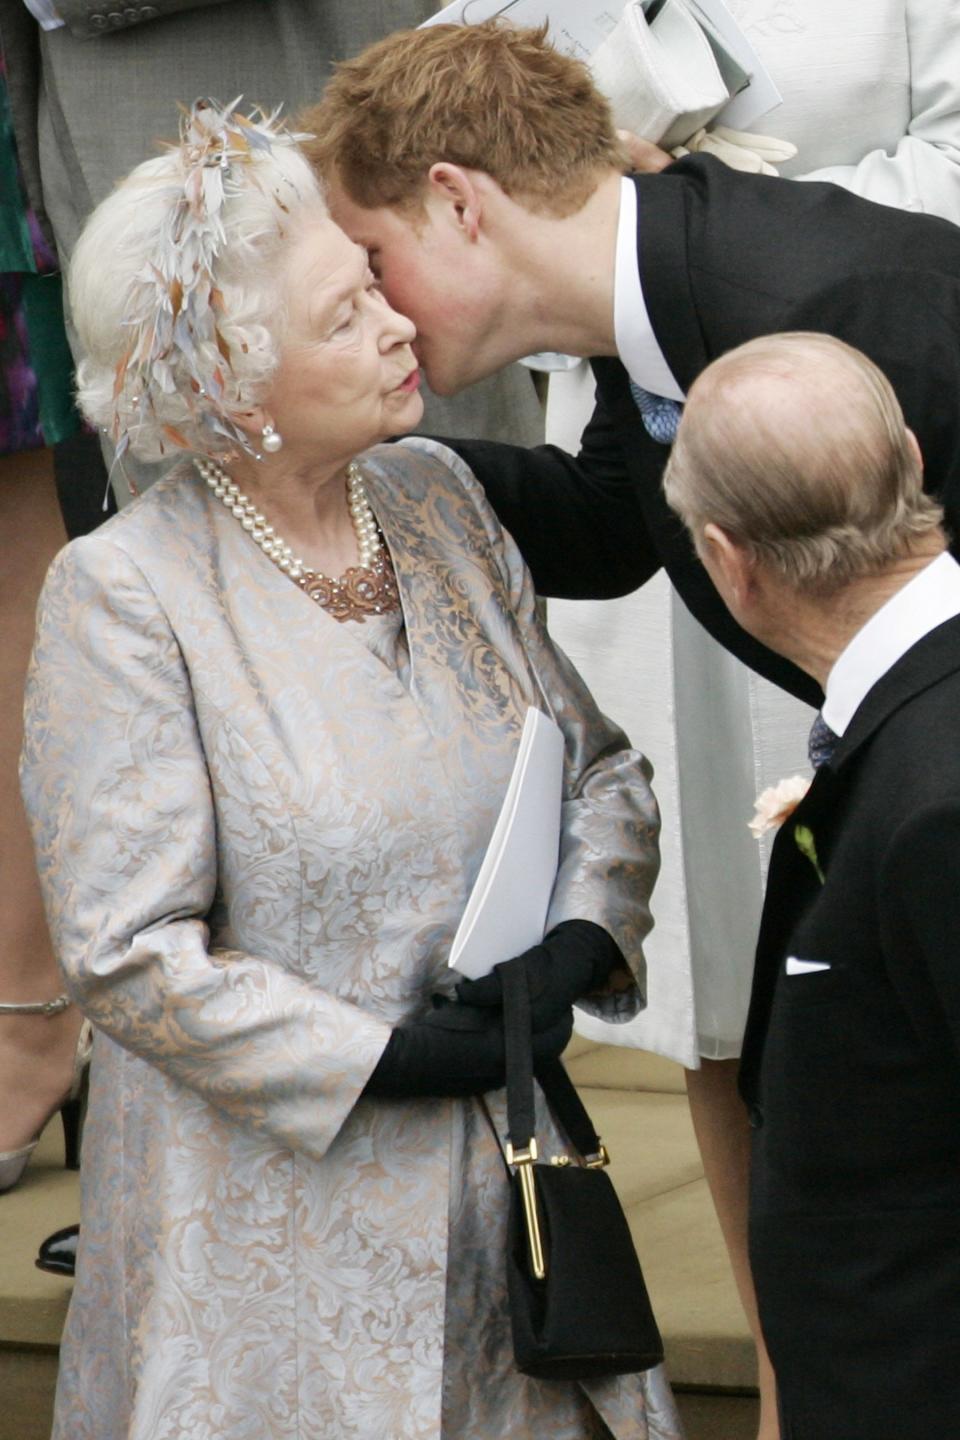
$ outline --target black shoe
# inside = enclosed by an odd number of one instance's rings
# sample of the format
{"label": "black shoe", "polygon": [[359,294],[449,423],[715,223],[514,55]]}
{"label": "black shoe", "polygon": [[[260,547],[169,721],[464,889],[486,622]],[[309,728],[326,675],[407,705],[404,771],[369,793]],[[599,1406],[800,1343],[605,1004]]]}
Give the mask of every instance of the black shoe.
{"label": "black shoe", "polygon": [[42,1242],[35,1264],[41,1270],[60,1275],[74,1276],[79,1232],[79,1225],[75,1224],[56,1231]]}

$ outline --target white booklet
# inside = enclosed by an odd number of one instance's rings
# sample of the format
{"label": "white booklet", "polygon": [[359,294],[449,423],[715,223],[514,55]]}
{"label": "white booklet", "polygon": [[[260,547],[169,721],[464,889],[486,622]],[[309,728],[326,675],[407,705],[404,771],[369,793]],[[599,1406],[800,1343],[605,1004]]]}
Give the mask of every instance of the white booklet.
{"label": "white booklet", "polygon": [[452,945],[449,964],[469,979],[481,978],[495,967],[541,941],[558,867],[564,755],[564,736],[553,720],[532,707],[527,714],[512,775],[489,845]]}
{"label": "white booklet", "polygon": [[[549,41],[558,49],[587,62],[621,20],[625,0],[606,4],[601,0],[455,0],[424,23],[426,27],[440,23],[475,24],[500,15],[518,26],[535,27],[547,21]],[[714,38],[750,79],[714,116],[720,124],[744,129],[781,102],[781,95],[723,0],[685,0],[698,19],[703,20]],[[646,1],[641,8],[654,16],[659,7]]]}

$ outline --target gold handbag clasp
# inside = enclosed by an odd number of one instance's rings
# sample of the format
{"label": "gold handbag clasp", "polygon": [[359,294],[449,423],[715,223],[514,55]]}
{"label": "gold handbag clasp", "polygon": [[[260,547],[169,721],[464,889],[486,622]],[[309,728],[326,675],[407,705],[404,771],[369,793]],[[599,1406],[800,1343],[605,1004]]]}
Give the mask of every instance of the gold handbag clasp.
{"label": "gold handbag clasp", "polygon": [[546,1273],[546,1263],[542,1239],[533,1169],[533,1165],[539,1156],[536,1138],[532,1136],[526,1148],[517,1149],[508,1141],[506,1148],[507,1163],[516,1167],[520,1183],[532,1273],[537,1280],[544,1280]]}

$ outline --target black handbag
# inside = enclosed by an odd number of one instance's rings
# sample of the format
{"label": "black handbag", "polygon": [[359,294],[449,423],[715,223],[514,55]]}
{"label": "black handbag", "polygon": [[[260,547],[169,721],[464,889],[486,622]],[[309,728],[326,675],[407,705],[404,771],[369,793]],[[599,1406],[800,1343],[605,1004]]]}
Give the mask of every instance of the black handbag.
{"label": "black handbag", "polygon": [[536,1075],[553,1112],[581,1159],[558,1157],[548,1163],[539,1162],[536,1142],[529,996],[525,972],[508,964],[498,967],[503,989],[509,1141],[505,1158],[511,1168],[507,1252],[507,1281],[516,1365],[522,1373],[542,1379],[581,1380],[647,1370],[663,1361],[663,1347],[625,1215],[605,1168],[609,1158],[560,1059],[537,1066]]}

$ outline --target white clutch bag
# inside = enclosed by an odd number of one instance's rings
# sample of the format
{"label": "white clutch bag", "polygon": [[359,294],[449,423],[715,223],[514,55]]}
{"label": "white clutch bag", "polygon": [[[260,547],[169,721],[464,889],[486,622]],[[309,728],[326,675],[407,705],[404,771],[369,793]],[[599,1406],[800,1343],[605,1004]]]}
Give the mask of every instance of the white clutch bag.
{"label": "white clutch bag", "polygon": [[638,0],[630,0],[615,27],[589,59],[596,85],[611,101],[616,124],[669,150],[705,126],[750,79],[718,44],[716,35],[712,40],[683,0],[666,0],[649,25]]}

